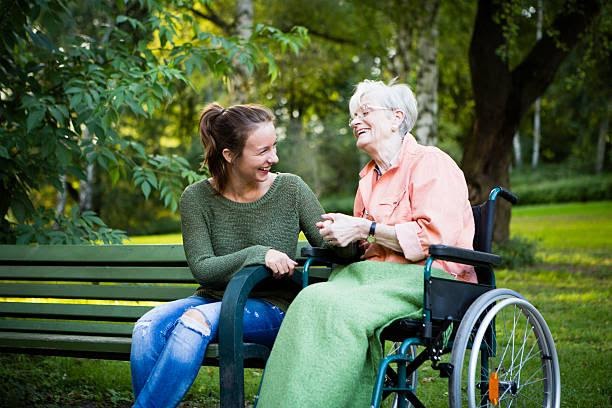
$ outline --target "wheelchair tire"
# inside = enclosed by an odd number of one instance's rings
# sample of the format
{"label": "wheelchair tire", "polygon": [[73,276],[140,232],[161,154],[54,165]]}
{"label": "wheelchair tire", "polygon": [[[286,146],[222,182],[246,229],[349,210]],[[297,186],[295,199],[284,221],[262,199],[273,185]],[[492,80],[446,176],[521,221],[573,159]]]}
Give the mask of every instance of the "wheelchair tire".
{"label": "wheelchair tire", "polygon": [[[451,407],[510,407],[527,405],[556,408],[560,406],[560,373],[554,341],[546,323],[537,309],[516,292],[506,289],[495,289],[481,296],[470,306],[459,327],[451,355],[451,363],[454,367],[449,384],[449,403]],[[491,333],[488,327],[492,324],[496,332]],[[497,393],[496,406],[488,398],[495,399]],[[485,377],[481,379],[481,372]]]}

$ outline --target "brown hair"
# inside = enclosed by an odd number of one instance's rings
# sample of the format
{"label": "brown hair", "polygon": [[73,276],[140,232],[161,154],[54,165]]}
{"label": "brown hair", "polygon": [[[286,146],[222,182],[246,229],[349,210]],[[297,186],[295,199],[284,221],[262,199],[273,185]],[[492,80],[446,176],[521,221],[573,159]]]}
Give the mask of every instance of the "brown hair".
{"label": "brown hair", "polygon": [[265,106],[253,104],[241,105],[235,105],[226,109],[217,103],[213,103],[206,106],[200,115],[199,129],[200,139],[204,149],[204,159],[201,167],[207,166],[219,192],[223,192],[228,183],[228,164],[222,153],[225,148],[229,149],[236,158],[240,157],[248,137],[260,124],[275,121],[272,111]]}

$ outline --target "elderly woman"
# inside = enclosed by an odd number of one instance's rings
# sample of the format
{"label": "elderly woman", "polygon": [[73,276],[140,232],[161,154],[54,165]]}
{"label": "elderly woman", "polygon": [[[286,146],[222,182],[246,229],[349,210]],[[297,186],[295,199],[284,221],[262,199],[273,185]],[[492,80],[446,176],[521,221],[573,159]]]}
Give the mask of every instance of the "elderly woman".
{"label": "elderly woman", "polygon": [[[408,86],[400,84],[390,85],[375,81],[364,81],[358,85],[350,101],[351,127],[358,147],[373,159],[360,172],[360,181],[354,204],[354,216],[339,214],[324,214],[317,226],[325,241],[340,246],[360,241],[364,250],[363,261],[335,270],[327,282],[309,286],[301,292],[289,308],[267,364],[258,407],[362,407],[369,406],[377,366],[382,356],[382,348],[378,336],[385,326],[399,318],[421,316],[423,281],[423,263],[430,245],[442,243],[471,249],[474,227],[466,182],[462,172],[449,156],[437,148],[419,145],[410,133],[417,116],[416,99]],[[476,278],[473,268],[446,262],[436,262],[432,273],[436,276],[475,282]]]}

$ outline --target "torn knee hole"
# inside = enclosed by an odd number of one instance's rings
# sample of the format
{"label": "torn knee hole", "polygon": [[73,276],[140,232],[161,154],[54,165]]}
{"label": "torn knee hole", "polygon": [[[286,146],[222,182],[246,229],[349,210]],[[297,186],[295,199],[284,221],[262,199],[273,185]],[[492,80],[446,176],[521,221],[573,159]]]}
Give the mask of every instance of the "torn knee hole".
{"label": "torn knee hole", "polygon": [[200,325],[205,329],[209,331],[210,329],[210,324],[202,313],[195,309],[188,309],[183,315],[183,317],[185,317],[195,322],[199,325]]}

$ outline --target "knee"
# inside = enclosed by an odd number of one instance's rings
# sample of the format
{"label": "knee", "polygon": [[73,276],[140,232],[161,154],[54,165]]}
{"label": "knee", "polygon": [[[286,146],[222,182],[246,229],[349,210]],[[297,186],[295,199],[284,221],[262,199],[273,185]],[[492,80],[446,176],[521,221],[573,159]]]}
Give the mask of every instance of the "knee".
{"label": "knee", "polygon": [[211,334],[211,326],[208,320],[204,314],[200,311],[194,308],[191,308],[184,312],[180,319],[183,324],[207,336]]}
{"label": "knee", "polygon": [[301,291],[291,305],[292,310],[293,309],[303,308],[310,313],[314,310],[321,311],[324,309],[336,309],[346,303],[329,286],[322,283],[322,284],[311,285]]}

